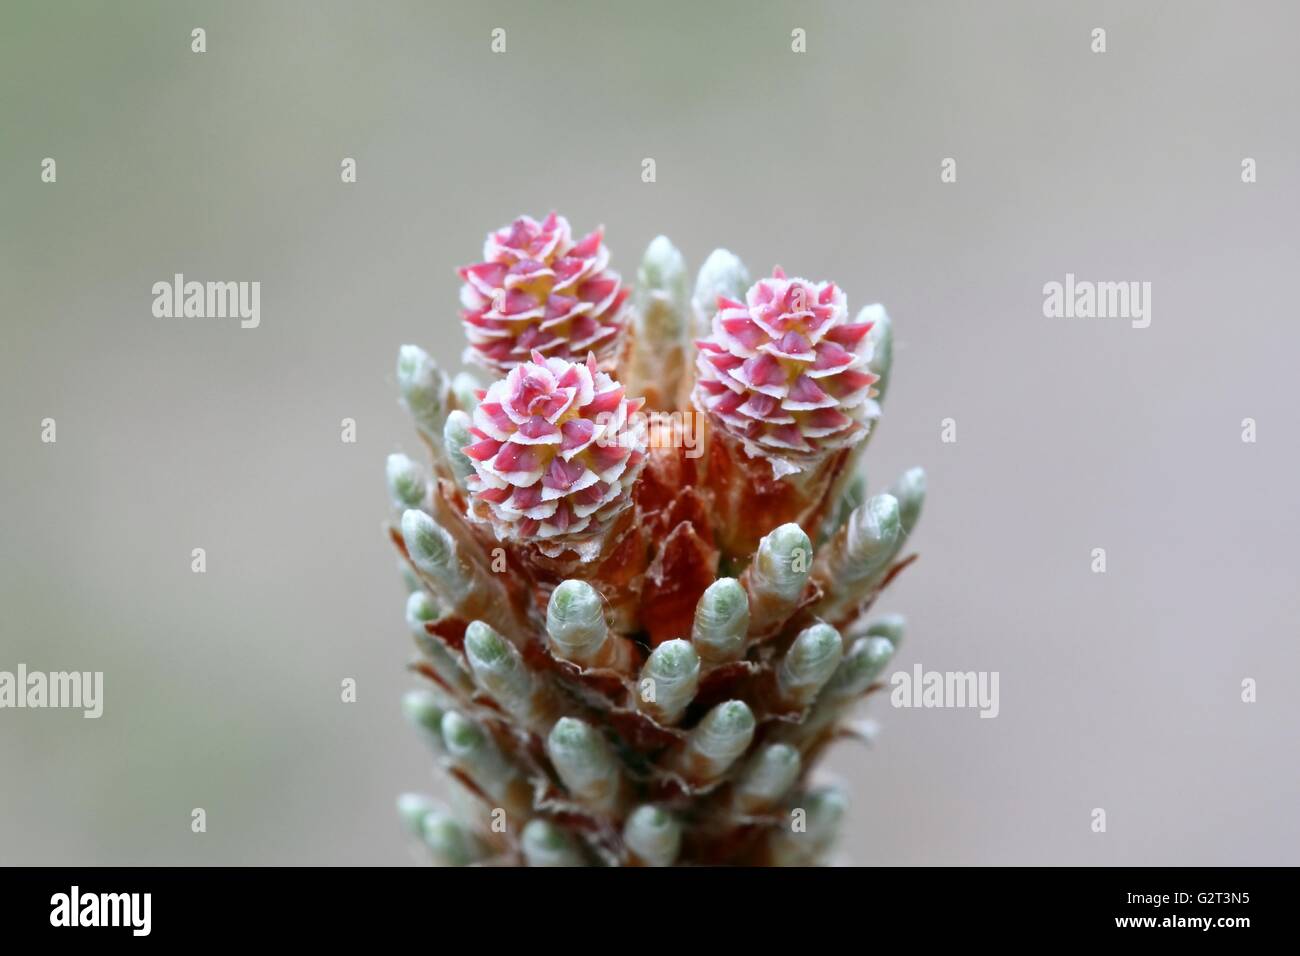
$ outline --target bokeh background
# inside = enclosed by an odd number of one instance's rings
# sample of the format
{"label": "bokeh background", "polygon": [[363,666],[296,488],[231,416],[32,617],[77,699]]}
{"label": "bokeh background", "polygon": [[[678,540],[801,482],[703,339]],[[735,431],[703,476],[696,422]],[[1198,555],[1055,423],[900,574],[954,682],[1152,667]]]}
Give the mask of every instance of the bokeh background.
{"label": "bokeh background", "polygon": [[[905,612],[911,627],[897,666],[1000,672],[1001,716],[872,707],[883,733],[873,750],[843,744],[829,763],[853,788],[845,857],[880,864],[1294,864],[1300,862],[1300,683],[1295,365],[1300,11],[1291,3],[343,3],[6,2],[0,15],[0,528],[0,668],[103,670],[106,712],[97,722],[70,711],[0,710],[0,863],[407,864],[415,861],[392,808],[399,790],[435,790],[428,755],[397,710],[410,648],[394,557],[383,535],[385,454],[419,447],[394,394],[396,348],[415,341],[452,368],[461,350],[454,267],[477,257],[485,233],[522,212],[563,211],[580,231],[604,222],[615,265],[629,279],[648,240],[667,232],[695,267],[715,245],[731,247],[752,267],[838,280],[853,307],[883,300],[900,336],[886,414],[866,460],[874,488],[916,462],[930,472],[930,497],[914,542],[921,555],[880,608]],[[242,331],[235,320],[154,319],[150,286],[175,274],[262,283],[262,326]],[[1153,323],[1043,317],[1041,286],[1065,276],[1153,283]],[[341,158],[358,160],[359,182],[340,183]],[[507,29],[508,53],[489,52],[490,30]],[[207,549],[207,574],[190,573],[191,548]],[[958,182],[939,183],[942,158],[957,159]],[[1092,548],[1107,548],[1108,573],[1090,572]],[[57,444],[40,443],[42,418],[57,419]],[[207,810],[208,832],[190,833],[191,808]],[[1258,183],[1241,183],[1242,157],[1258,161]],[[189,52],[193,27],[207,29],[207,53]],[[340,442],[341,418],[358,421],[358,442]],[[1091,808],[1107,810],[1108,833],[1091,832]],[[1107,53],[1090,52],[1092,28],[1107,29]],[[57,184],[39,181],[45,156],[57,159]],[[941,419],[956,419],[958,442],[940,442]],[[340,703],[343,678],[357,680],[357,703]],[[1242,679],[1258,681],[1258,702],[1240,701]],[[790,52],[793,28],[807,30],[807,53]],[[1244,417],[1258,421],[1258,442],[1241,442]],[[656,159],[657,182],[641,182],[642,158]]]}

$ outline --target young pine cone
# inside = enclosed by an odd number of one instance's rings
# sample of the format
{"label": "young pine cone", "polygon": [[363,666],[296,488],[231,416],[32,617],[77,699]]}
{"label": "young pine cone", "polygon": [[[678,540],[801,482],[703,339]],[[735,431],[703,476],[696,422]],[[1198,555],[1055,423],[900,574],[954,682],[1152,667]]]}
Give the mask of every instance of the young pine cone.
{"label": "young pine cone", "polygon": [[501,374],[528,360],[535,351],[548,356],[582,361],[592,351],[603,369],[612,367],[622,343],[623,307],[628,295],[618,275],[607,268],[609,257],[600,228],[575,243],[567,220],[553,212],[540,222],[523,215],[510,225],[488,234],[484,248],[484,261],[458,270],[465,283],[461,290],[462,318],[470,346],[466,357],[492,373]]}

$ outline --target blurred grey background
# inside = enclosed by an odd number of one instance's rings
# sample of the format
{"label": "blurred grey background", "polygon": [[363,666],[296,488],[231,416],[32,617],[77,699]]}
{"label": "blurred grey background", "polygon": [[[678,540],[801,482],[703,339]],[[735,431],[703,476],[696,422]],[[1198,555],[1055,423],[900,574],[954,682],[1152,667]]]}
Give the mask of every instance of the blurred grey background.
{"label": "blurred grey background", "polygon": [[[853,785],[846,858],[881,864],[1300,864],[1297,414],[1291,379],[1300,341],[1295,295],[1300,11],[1291,3],[336,3],[17,3],[0,12],[0,424],[3,428],[0,668],[104,670],[105,715],[95,722],[70,711],[0,710],[0,863],[412,863],[392,806],[399,790],[433,788],[428,754],[397,711],[410,647],[393,553],[382,533],[384,455],[419,448],[394,392],[397,346],[415,341],[453,367],[461,349],[454,268],[477,257],[485,233],[523,212],[562,211],[581,232],[604,222],[615,267],[630,279],[645,244],[665,231],[696,266],[714,246],[728,245],[751,266],[837,280],[857,306],[886,302],[900,339],[884,420],[866,459],[874,488],[917,462],[930,471],[930,497],[914,543],[922,555],[881,604],[911,621],[899,667],[1000,672],[1001,712],[870,709],[884,731],[874,750],[841,745],[830,764]],[[151,285],[180,271],[194,279],[262,282],[261,328],[220,320],[153,318]],[[1152,323],[1043,317],[1042,286],[1065,277],[1153,283]],[[341,158],[357,159],[358,183],[340,183]],[[207,549],[207,574],[190,573],[191,548]],[[1090,573],[1092,548],[1107,549],[1108,573]],[[207,833],[190,833],[191,808],[207,810]],[[57,159],[57,184],[40,182],[42,158]],[[957,183],[938,181],[943,157],[958,162]],[[489,52],[492,28],[507,30],[507,53]],[[358,421],[358,442],[339,441],[343,417]],[[1108,833],[1091,832],[1091,808],[1107,810]],[[57,444],[40,443],[44,417],[57,419]],[[207,53],[190,52],[192,28],[207,29]],[[1090,52],[1092,28],[1107,29],[1107,53]],[[1258,183],[1241,183],[1242,158],[1257,160]],[[791,29],[807,30],[807,53],[791,53]],[[1240,701],[1242,679],[1258,681],[1258,703]],[[942,419],[956,419],[958,442],[940,442]],[[357,703],[339,702],[345,677],[357,680]],[[1258,421],[1258,442],[1240,441],[1244,417]],[[657,182],[641,182],[644,157],[656,159]]]}

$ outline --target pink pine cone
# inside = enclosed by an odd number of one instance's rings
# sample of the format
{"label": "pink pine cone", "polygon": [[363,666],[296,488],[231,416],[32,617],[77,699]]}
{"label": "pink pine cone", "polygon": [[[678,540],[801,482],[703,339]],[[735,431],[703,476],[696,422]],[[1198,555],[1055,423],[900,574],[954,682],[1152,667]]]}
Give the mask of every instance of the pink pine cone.
{"label": "pink pine cone", "polygon": [[623,306],[628,294],[618,275],[608,269],[609,253],[600,228],[574,244],[568,220],[552,212],[540,223],[526,215],[486,237],[483,262],[458,270],[465,282],[461,291],[463,324],[471,346],[466,357],[489,369],[503,374],[526,360],[535,351],[547,356],[579,361],[593,351],[601,368],[610,369],[616,360],[624,326]]}
{"label": "pink pine cone", "polygon": [[638,413],[644,400],[626,398],[623,387],[597,366],[594,354],[583,364],[534,352],[531,360],[518,365],[488,388],[474,412],[471,434],[478,440],[462,449],[475,468],[468,480],[470,517],[492,524],[498,539],[538,539],[558,545],[592,539],[603,533],[632,502],[631,490],[645,464],[646,428]]}
{"label": "pink pine cone", "polygon": [[743,444],[748,456],[770,458],[777,474],[799,471],[830,452],[855,443],[865,437],[864,411],[875,410],[870,387],[879,377],[866,370],[871,351],[859,349],[873,323],[848,323],[845,296],[833,283],[790,278],[778,267],[771,278],[761,279],[748,290],[744,304],[720,296],[711,336],[697,342],[699,374],[693,397],[695,405],[710,416],[716,426]]}

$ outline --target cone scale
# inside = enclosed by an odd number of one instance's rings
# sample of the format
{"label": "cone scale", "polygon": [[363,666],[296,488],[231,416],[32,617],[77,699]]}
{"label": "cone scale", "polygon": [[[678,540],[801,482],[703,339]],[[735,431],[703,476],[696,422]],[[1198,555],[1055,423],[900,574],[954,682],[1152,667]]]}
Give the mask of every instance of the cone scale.
{"label": "cone scale", "polygon": [[[852,322],[839,286],[773,274],[752,284],[740,258],[721,248],[707,258],[691,293],[685,257],[665,236],[649,244],[632,290],[617,276],[600,230],[575,241],[565,218],[553,213],[540,221],[524,216],[488,235],[482,262],[462,268],[462,320],[481,388],[465,373],[442,369],[419,347],[403,346],[397,367],[400,397],[431,455],[426,463],[395,454],[386,463],[391,538],[402,554],[411,588],[404,615],[416,647],[412,670],[427,679],[402,706],[448,780],[446,806],[428,795],[404,794],[398,802],[401,822],[435,865],[809,865],[828,861],[844,814],[845,795],[815,778],[816,763],[896,652],[903,631],[900,617],[867,613],[903,566],[925,493],[925,473],[913,468],[886,490],[868,489],[854,471],[890,371],[893,327],[880,306],[867,306]],[[809,826],[791,829],[794,809]]]}

